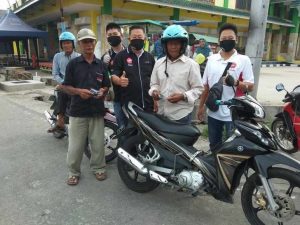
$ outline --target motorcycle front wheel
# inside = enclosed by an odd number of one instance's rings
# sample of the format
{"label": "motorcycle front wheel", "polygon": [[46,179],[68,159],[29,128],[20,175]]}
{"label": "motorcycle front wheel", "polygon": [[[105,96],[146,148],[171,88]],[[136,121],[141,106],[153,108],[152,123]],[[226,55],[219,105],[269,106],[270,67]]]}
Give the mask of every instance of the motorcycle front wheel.
{"label": "motorcycle front wheel", "polygon": [[277,143],[281,149],[282,150],[287,153],[290,154],[294,153],[298,151],[298,149],[294,147],[293,140],[293,138],[285,122],[282,118],[276,118],[273,122],[271,128],[272,132],[274,133],[275,137]]}
{"label": "motorcycle front wheel", "polygon": [[[113,160],[117,157],[117,149],[119,146],[119,138],[117,135],[118,128],[117,124],[114,123],[109,121],[105,121],[104,134],[105,155],[105,157],[106,162],[109,162]],[[90,160],[91,154],[91,153],[89,144],[87,144],[87,145],[84,152],[88,159],[89,158]]]}
{"label": "motorcycle front wheel", "polygon": [[[124,160],[119,157],[117,166],[120,177],[127,187],[132,190],[136,192],[143,193],[149,192],[157,188],[159,184],[159,183],[150,179],[149,176],[143,175],[139,173],[125,162]],[[136,136],[132,137],[130,137],[122,147],[122,148],[134,157],[138,156],[137,152],[138,144],[136,143],[140,143],[140,137]]]}
{"label": "motorcycle front wheel", "polygon": [[278,210],[274,212],[270,210],[269,204],[267,199],[266,194],[259,177],[257,173],[255,173],[249,177],[243,187],[241,197],[242,208],[250,224],[255,225],[291,225],[300,224],[300,176],[295,172],[286,169],[278,168],[270,168],[268,171],[268,181],[272,190],[274,199],[279,208]]}

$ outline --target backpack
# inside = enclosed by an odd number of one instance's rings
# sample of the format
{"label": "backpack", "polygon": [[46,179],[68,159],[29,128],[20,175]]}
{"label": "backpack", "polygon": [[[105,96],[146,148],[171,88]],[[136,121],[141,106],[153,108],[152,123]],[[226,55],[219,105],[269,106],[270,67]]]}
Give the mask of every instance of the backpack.
{"label": "backpack", "polygon": [[228,70],[232,64],[232,62],[228,62],[228,63],[224,71],[222,76],[220,77],[219,81],[212,86],[209,90],[208,96],[206,100],[206,104],[207,108],[213,112],[215,112],[219,110],[219,105],[216,104],[216,100],[221,100],[223,89],[223,77],[226,76]]}

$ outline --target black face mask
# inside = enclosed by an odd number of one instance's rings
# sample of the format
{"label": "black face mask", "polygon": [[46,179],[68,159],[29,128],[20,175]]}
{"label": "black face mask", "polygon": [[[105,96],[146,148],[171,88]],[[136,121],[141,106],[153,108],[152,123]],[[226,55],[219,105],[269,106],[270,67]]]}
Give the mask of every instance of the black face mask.
{"label": "black face mask", "polygon": [[112,46],[114,47],[118,46],[121,42],[121,37],[119,36],[111,36],[107,38],[108,43]]}
{"label": "black face mask", "polygon": [[224,41],[220,41],[220,47],[223,51],[228,52],[229,52],[233,49],[234,49],[236,42],[235,40],[222,40]]}
{"label": "black face mask", "polygon": [[130,45],[135,48],[135,50],[139,51],[140,50],[144,47],[144,40],[142,39],[133,39],[130,41]]}

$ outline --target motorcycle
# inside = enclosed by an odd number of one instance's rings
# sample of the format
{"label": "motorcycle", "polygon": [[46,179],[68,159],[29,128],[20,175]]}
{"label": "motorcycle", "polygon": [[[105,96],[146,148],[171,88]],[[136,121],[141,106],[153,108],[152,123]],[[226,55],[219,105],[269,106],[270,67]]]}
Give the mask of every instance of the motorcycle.
{"label": "motorcycle", "polygon": [[277,152],[277,146],[274,135],[268,127],[260,121],[266,116],[263,108],[254,98],[249,95],[236,97],[229,101],[216,101],[220,105],[226,105],[230,108],[234,129],[233,134],[221,144],[217,146],[208,154],[193,147],[201,133],[194,125],[186,125],[171,121],[155,114],[146,112],[131,102],[124,108],[130,122],[137,128],[136,135],[129,137],[125,143],[118,149],[118,172],[121,179],[128,188],[136,192],[143,193],[150,192],[162,184],[169,186],[196,196],[200,194],[211,194],[215,199],[229,203],[233,203],[233,196],[239,185],[243,174],[245,178],[241,194],[241,202],[244,213],[249,223],[254,225],[269,224],[299,224],[300,214],[300,163],[283,152]]}
{"label": "motorcycle", "polygon": [[300,150],[300,85],[295,87],[292,92],[288,92],[284,87],[282,83],[276,85],[276,90],[279,92],[285,90],[286,92],[285,98],[282,101],[286,104],[284,104],[282,112],[275,115],[276,119],[272,123],[271,129],[275,135],[275,138],[280,148],[287,153],[291,154],[296,152]]}
{"label": "motorcycle", "polygon": [[[105,152],[105,156],[106,162],[109,162],[113,160],[117,157],[117,149],[119,146],[119,141],[120,133],[114,113],[107,108],[106,109],[106,113],[104,117],[104,136]],[[53,95],[49,96],[49,100],[53,102],[50,108],[53,111],[44,111],[44,114],[51,127],[55,127],[56,126],[57,118],[56,106],[57,102],[57,90],[55,90]],[[54,137],[58,139],[60,139],[66,136],[68,136],[68,117],[66,114],[65,119],[65,129],[64,131],[56,130],[52,132]],[[84,153],[90,160],[91,154],[89,145],[87,140],[87,145],[84,151]]]}

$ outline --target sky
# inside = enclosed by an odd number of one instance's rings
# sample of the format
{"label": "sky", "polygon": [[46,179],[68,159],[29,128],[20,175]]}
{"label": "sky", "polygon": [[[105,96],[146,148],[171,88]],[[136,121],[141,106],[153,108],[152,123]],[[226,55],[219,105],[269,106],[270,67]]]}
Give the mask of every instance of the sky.
{"label": "sky", "polygon": [[9,8],[9,2],[11,5],[16,2],[16,0],[0,0],[0,8],[1,10]]}

